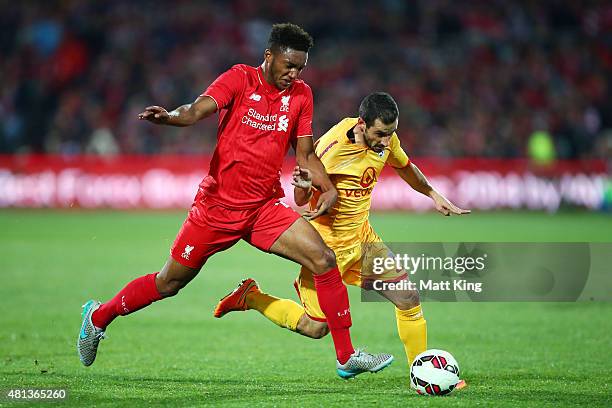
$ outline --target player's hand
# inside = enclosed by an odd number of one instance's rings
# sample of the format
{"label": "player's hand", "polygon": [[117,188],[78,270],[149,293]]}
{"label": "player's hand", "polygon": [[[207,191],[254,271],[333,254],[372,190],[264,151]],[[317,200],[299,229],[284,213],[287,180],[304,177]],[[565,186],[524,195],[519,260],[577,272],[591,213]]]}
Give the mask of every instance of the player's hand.
{"label": "player's hand", "polygon": [[144,111],[138,115],[138,120],[147,120],[156,124],[166,124],[170,116],[168,112],[165,108],[158,106],[150,106],[146,107]]}
{"label": "player's hand", "polygon": [[306,169],[300,168],[300,166],[295,166],[293,171],[291,184],[296,187],[308,190],[312,187],[312,176],[310,170]]}
{"label": "player's hand", "polygon": [[338,193],[336,189],[332,189],[322,193],[319,197],[317,204],[314,210],[306,210],[302,216],[307,220],[312,220],[322,215],[328,211],[335,203],[338,197]]}
{"label": "player's hand", "polygon": [[431,191],[430,196],[434,202],[434,205],[437,211],[446,216],[454,215],[458,215],[469,214],[471,210],[462,209],[458,207],[452,203],[446,198],[435,190]]}

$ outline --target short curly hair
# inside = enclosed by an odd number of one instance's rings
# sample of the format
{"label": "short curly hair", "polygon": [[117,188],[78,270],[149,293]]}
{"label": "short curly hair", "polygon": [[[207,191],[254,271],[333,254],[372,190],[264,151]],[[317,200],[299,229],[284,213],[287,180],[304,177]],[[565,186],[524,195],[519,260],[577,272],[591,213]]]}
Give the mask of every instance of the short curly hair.
{"label": "short curly hair", "polygon": [[291,49],[299,51],[308,52],[314,44],[312,37],[303,29],[297,25],[291,23],[273,24],[268,41],[268,48],[275,52],[280,51],[284,51],[287,49]]}

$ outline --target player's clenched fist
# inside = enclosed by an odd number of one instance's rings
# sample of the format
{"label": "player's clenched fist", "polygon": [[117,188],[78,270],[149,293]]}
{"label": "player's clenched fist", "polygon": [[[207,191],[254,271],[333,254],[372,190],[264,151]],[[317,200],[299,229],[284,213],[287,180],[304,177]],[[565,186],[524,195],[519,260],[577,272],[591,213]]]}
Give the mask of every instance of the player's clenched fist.
{"label": "player's clenched fist", "polygon": [[141,120],[147,120],[154,123],[159,124],[166,124],[170,116],[168,112],[165,108],[158,106],[150,106],[146,107],[144,111],[137,116]]}

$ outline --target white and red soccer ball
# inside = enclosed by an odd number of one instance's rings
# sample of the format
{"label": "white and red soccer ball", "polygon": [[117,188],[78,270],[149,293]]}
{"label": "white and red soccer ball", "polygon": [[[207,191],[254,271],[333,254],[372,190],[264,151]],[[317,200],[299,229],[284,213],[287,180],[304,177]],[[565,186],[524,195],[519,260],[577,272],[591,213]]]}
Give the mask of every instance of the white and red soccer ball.
{"label": "white and red soccer ball", "polygon": [[430,349],[416,356],[410,368],[410,384],[419,394],[426,395],[445,395],[451,392],[457,385],[460,381],[459,374],[459,365],[453,356],[444,350]]}

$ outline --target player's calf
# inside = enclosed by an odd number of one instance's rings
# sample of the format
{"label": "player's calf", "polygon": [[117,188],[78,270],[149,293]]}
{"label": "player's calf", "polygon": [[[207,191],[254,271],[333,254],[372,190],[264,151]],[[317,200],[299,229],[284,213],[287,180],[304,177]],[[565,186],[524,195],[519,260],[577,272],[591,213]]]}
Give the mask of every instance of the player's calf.
{"label": "player's calf", "polygon": [[376,292],[383,296],[395,305],[398,309],[403,310],[408,310],[416,307],[420,305],[420,296],[418,290],[407,290],[376,290]]}
{"label": "player's calf", "polygon": [[402,291],[398,292],[398,296],[393,301],[396,307],[401,310],[407,310],[412,309],[420,305],[420,298],[418,290],[408,290],[406,291]]}
{"label": "player's calf", "polygon": [[419,292],[416,290],[408,290],[392,291],[388,290],[386,291],[377,291],[382,295],[389,300],[396,306],[395,311],[398,333],[399,337],[403,344],[407,358],[408,364],[411,364],[416,355],[426,350],[427,346],[427,327],[420,302]]}
{"label": "player's calf", "polygon": [[326,322],[322,322],[314,320],[304,313],[301,317],[295,330],[300,334],[314,339],[320,339],[326,336],[329,332],[329,328]]}
{"label": "player's calf", "polygon": [[158,275],[156,282],[156,286],[158,291],[162,298],[165,298],[175,296],[182,288],[186,286],[188,282],[182,280],[170,279],[161,277]]}

